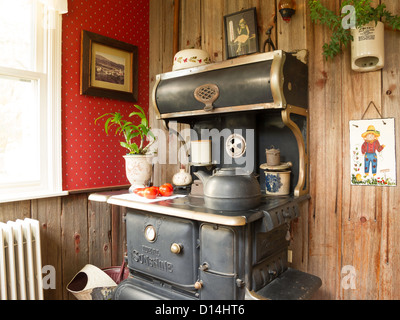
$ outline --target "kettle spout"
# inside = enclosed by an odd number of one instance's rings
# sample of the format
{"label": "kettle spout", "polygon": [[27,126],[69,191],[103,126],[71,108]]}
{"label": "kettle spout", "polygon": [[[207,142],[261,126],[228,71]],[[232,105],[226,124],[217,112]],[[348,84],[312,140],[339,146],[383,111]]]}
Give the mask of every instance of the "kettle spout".
{"label": "kettle spout", "polygon": [[211,176],[211,175],[203,171],[196,171],[198,172],[194,172],[194,176],[195,174],[202,182],[204,186],[208,180]]}

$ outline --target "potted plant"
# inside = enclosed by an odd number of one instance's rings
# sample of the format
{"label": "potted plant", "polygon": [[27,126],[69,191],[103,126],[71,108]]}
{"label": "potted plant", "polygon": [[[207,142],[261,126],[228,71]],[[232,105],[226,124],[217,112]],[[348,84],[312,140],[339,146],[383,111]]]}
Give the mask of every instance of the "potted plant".
{"label": "potted plant", "polygon": [[332,59],[351,43],[352,55],[352,69],[358,71],[371,71],[383,68],[384,62],[384,40],[383,35],[384,29],[383,25],[384,23],[396,30],[400,30],[400,17],[391,13],[386,9],[386,5],[382,3],[375,7],[371,6],[372,0],[343,0],[340,9],[341,14],[337,14],[323,5],[320,0],[309,0],[311,21],[315,23],[319,23],[328,27],[332,30],[332,34],[330,42],[323,45],[323,53],[326,59]]}
{"label": "potted plant", "polygon": [[[127,178],[131,184],[131,189],[148,186],[151,180],[153,154],[149,153],[149,147],[154,143],[156,139],[150,128],[148,120],[144,111],[138,104],[134,106],[138,111],[130,113],[129,117],[139,117],[140,121],[136,124],[130,121],[125,120],[119,112],[108,113],[104,114],[96,119],[95,123],[102,118],[106,118],[104,126],[107,136],[112,128],[116,126],[115,135],[122,135],[124,140],[120,142],[121,146],[129,150],[128,154],[124,156],[125,160]],[[137,142],[139,138],[139,144]]]}

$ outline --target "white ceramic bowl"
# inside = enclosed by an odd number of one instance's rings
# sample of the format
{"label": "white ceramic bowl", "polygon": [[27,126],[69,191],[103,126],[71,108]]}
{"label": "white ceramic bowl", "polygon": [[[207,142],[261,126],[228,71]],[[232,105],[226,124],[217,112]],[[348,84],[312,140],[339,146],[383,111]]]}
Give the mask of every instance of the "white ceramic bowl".
{"label": "white ceramic bowl", "polygon": [[211,63],[210,58],[207,52],[203,50],[199,49],[186,49],[180,51],[175,55],[174,60],[173,67],[173,71],[195,67],[203,65],[210,64]]}

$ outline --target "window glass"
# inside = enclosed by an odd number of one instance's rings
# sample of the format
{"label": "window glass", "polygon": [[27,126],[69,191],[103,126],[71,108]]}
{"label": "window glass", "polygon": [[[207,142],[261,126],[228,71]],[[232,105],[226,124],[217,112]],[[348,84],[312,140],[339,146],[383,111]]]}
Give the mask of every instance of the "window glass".
{"label": "window glass", "polygon": [[4,67],[14,68],[28,70],[34,70],[35,66],[35,32],[35,21],[36,9],[33,1],[29,0],[15,0],[11,1],[7,0],[0,0],[0,65]]}
{"label": "window glass", "polygon": [[6,202],[52,196],[62,195],[61,164],[61,89],[59,85],[61,78],[61,32],[62,20],[60,15],[50,7],[45,7],[41,0],[0,0],[0,202]]}
{"label": "window glass", "polygon": [[5,93],[0,95],[0,136],[0,185],[14,184],[22,182],[27,183],[36,182],[40,180],[40,135],[39,120],[40,110],[38,103],[38,81],[21,79],[17,78],[0,76],[0,92]]}

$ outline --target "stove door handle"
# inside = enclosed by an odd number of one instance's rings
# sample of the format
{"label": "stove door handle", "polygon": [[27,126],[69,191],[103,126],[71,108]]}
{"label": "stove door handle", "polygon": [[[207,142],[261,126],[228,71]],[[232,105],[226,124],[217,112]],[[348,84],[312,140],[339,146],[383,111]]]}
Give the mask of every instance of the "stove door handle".
{"label": "stove door handle", "polygon": [[201,266],[200,264],[199,270],[204,272],[208,272],[208,273],[217,275],[221,276],[230,277],[237,277],[237,274],[235,273],[229,273],[221,272],[214,270],[210,269],[210,265],[206,262],[204,262]]}
{"label": "stove door handle", "polygon": [[202,271],[207,271],[209,268],[209,264],[206,262],[205,262],[201,265],[200,265],[199,269]]}

